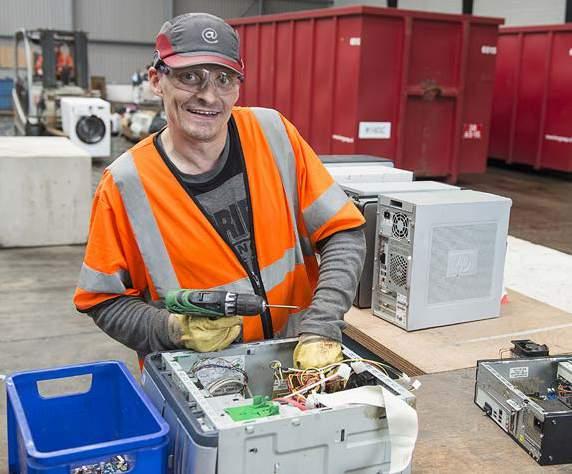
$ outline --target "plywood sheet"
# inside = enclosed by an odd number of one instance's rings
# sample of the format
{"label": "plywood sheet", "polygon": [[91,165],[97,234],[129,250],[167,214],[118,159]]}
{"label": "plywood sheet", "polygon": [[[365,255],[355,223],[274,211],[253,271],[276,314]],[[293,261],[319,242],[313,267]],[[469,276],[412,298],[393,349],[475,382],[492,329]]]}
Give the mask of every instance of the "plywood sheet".
{"label": "plywood sheet", "polygon": [[499,350],[510,348],[512,339],[529,339],[548,345],[552,354],[572,352],[572,314],[563,311],[513,291],[509,291],[509,303],[502,306],[502,315],[498,318],[411,332],[407,332],[387,322],[372,315],[368,309],[361,310],[354,307],[347,313],[345,319],[349,326],[345,332],[352,338],[376,354],[410,375],[418,375],[474,367],[479,359],[499,358]]}

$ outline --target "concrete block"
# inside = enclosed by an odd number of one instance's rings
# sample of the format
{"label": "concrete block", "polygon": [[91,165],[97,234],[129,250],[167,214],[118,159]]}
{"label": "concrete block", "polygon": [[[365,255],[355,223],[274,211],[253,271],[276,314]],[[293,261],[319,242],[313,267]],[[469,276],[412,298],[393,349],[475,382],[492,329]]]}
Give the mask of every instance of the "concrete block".
{"label": "concrete block", "polygon": [[0,137],[0,247],[15,247],[78,244],[85,243],[87,236],[91,203],[91,157],[65,137]]}

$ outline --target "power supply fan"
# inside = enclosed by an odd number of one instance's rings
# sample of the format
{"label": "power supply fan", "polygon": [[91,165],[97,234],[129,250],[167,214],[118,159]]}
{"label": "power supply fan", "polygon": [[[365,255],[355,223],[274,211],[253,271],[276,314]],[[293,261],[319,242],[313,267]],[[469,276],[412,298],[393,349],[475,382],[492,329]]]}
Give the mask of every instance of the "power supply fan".
{"label": "power supply fan", "polygon": [[407,283],[408,262],[406,257],[402,255],[396,254],[391,254],[389,261],[389,274],[390,278],[394,284],[401,287],[405,287]]}
{"label": "power supply fan", "polygon": [[409,234],[409,219],[406,214],[400,213],[394,213],[392,221],[392,237],[399,239],[404,239],[408,238]]}

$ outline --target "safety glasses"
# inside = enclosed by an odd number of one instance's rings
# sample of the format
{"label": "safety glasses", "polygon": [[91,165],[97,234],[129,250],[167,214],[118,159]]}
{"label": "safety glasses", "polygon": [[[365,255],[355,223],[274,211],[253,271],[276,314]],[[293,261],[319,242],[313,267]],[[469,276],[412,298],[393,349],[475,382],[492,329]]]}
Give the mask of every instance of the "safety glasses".
{"label": "safety glasses", "polygon": [[243,80],[243,76],[237,73],[224,69],[210,69],[202,67],[192,67],[181,69],[173,69],[160,62],[157,66],[158,70],[168,76],[175,87],[194,93],[205,88],[210,83],[219,94],[224,94],[232,92]]}

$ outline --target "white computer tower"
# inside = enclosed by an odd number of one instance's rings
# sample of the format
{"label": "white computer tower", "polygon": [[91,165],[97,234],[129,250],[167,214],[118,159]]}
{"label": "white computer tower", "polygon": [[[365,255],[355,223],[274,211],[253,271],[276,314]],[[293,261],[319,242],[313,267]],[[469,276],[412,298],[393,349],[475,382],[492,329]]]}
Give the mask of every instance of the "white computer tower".
{"label": "white computer tower", "polygon": [[406,181],[404,182],[380,182],[350,183],[341,186],[348,196],[352,198],[356,206],[362,213],[366,221],[364,229],[366,240],[366,255],[363,269],[356,292],[353,304],[359,308],[371,308],[373,276],[375,239],[377,232],[377,205],[379,195],[398,192],[414,192],[459,190],[459,187],[435,181]]}
{"label": "white computer tower", "polygon": [[63,97],[60,101],[62,121],[62,129],[68,136],[72,142],[83,149],[93,157],[109,157],[111,153],[111,122],[110,103],[100,98],[86,97]]}
{"label": "white computer tower", "polygon": [[467,189],[445,192],[396,193],[380,196],[378,204],[378,231],[376,236],[372,301],[372,310],[375,315],[408,330],[414,330],[497,317],[499,316],[511,199]]}

